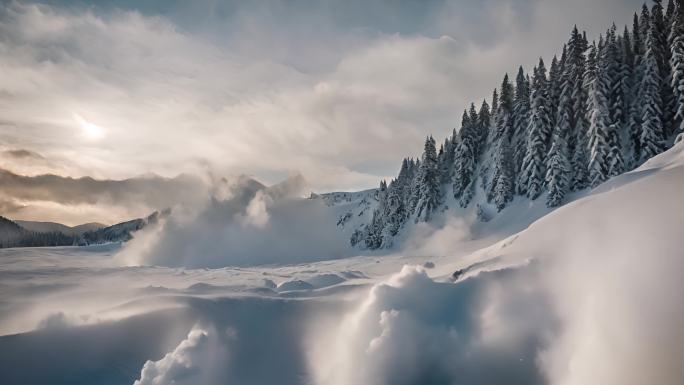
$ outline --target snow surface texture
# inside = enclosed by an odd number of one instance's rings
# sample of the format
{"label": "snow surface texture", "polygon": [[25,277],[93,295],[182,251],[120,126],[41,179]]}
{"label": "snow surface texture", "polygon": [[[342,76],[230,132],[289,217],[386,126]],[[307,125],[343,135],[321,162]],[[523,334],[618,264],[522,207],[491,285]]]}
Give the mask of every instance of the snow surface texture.
{"label": "snow surface texture", "polygon": [[[508,235],[529,206],[527,202],[505,209],[510,218],[495,225],[500,229],[480,238],[476,228],[454,245],[446,235],[430,238],[435,250],[451,248],[451,253],[374,255],[290,264],[214,268],[182,267],[181,253],[172,253],[172,267],[122,265],[121,254],[132,250],[111,245],[79,248],[11,249],[0,250],[0,383],[55,384],[260,384],[381,385],[466,383],[471,384],[676,384],[684,375],[681,359],[684,349],[684,310],[679,293],[684,292],[681,234],[684,222],[681,192],[684,188],[684,143],[680,143],[633,172],[620,176],[542,218],[517,234]],[[277,215],[267,209],[269,221]],[[155,244],[153,250],[171,250]],[[162,258],[159,251],[147,255]]]}

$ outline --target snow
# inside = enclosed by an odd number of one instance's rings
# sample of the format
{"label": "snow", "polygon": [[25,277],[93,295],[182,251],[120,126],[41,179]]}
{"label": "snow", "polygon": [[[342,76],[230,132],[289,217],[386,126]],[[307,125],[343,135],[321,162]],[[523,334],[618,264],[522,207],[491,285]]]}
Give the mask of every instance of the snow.
{"label": "snow", "polygon": [[[684,291],[681,231],[684,226],[684,206],[680,200],[684,185],[684,141],[634,171],[612,179],[596,189],[573,194],[571,203],[554,210],[544,207],[543,196],[532,202],[518,198],[487,224],[472,220],[475,212],[451,206],[450,216],[462,218],[456,223],[435,221],[430,227],[411,226],[418,236],[405,238],[406,250],[341,258],[287,259],[277,263],[209,267],[181,264],[129,266],[121,262],[121,245],[0,250],[0,383],[44,384],[56,381],[73,384],[193,383],[212,384],[340,384],[491,383],[612,384],[637,383],[672,384],[684,377],[681,355],[684,344],[684,311],[679,294]],[[353,196],[331,195],[323,199],[333,211],[362,210],[364,194]],[[279,214],[269,210],[269,222]]]}

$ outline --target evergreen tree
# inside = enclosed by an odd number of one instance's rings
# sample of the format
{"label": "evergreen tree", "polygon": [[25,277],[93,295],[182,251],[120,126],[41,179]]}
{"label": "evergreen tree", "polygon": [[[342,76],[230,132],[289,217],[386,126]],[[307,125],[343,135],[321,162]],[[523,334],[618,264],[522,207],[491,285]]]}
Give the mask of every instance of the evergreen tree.
{"label": "evergreen tree", "polygon": [[662,80],[658,66],[656,50],[657,50],[657,33],[655,28],[651,28],[647,36],[646,43],[647,48],[643,60],[643,78],[641,84],[643,94],[642,107],[642,122],[640,140],[640,149],[639,158],[642,163],[665,149],[664,136],[662,118]]}
{"label": "evergreen tree", "polygon": [[568,151],[571,156],[571,181],[570,188],[573,192],[587,187],[588,183],[588,172],[587,174],[588,160],[586,154],[586,133],[588,125],[586,118],[586,96],[583,83],[585,68],[585,52],[587,49],[587,44],[575,25],[568,43],[568,56],[566,66],[566,81],[565,86],[570,88],[570,93],[569,100],[571,104],[569,107],[570,119],[570,131],[567,136]]}
{"label": "evergreen tree", "polygon": [[437,165],[437,155],[435,145],[435,141],[431,136],[426,139],[424,147],[424,151],[418,174],[418,181],[416,193],[416,222],[422,221],[425,222],[429,221],[433,213],[440,204],[441,192],[440,180]]}
{"label": "evergreen tree", "polygon": [[530,87],[529,80],[526,76],[521,65],[516,78],[516,84],[513,115],[513,135],[512,139],[513,153],[513,169],[514,173],[521,169],[524,156],[525,156],[527,132],[526,131],[529,125],[530,117]]}
{"label": "evergreen tree", "polygon": [[548,156],[548,160],[546,176],[546,184],[548,188],[548,194],[546,203],[548,207],[556,207],[562,204],[569,187],[569,164],[565,139],[561,136],[557,126],[557,131],[554,136]]}
{"label": "evergreen tree", "polygon": [[628,130],[630,141],[630,149],[631,155],[628,160],[630,169],[634,167],[638,164],[641,151],[641,138],[643,99],[643,91],[642,84],[644,72],[644,56],[646,49],[646,39],[649,27],[643,23],[650,22],[650,15],[647,7],[644,5],[642,9],[642,14],[640,19],[635,15],[634,27],[632,31],[633,40],[634,64],[631,79],[631,99],[628,122]]}
{"label": "evergreen tree", "polygon": [[487,144],[491,125],[491,117],[490,108],[486,100],[483,100],[477,117],[478,121],[479,141],[479,152],[478,156],[481,156]]}
{"label": "evergreen tree", "polygon": [[555,126],[561,87],[560,80],[561,75],[560,72],[560,65],[558,60],[556,56],[554,55],[549,71],[548,85],[549,111],[550,118],[552,126]]}
{"label": "evergreen tree", "polygon": [[498,89],[494,89],[492,96],[492,106],[487,117],[488,117],[488,125],[482,127],[487,130],[487,134],[485,143],[483,156],[479,174],[480,174],[481,188],[485,191],[488,201],[491,201],[490,189],[494,159],[494,155],[493,152],[496,135],[496,118],[499,105]]}
{"label": "evergreen tree", "polygon": [[520,194],[524,194],[531,199],[536,199],[541,193],[543,189],[545,174],[545,159],[551,134],[552,124],[550,117],[550,103],[548,93],[548,83],[546,77],[546,70],[543,60],[540,58],[538,66],[535,68],[532,86],[532,92],[531,117],[527,130],[526,151],[518,183]]}
{"label": "evergreen tree", "polygon": [[459,141],[455,153],[455,160],[453,184],[453,194],[456,199],[461,198],[471,182],[475,165],[475,158],[474,154],[475,142],[474,131],[472,127],[473,123],[470,116],[466,111],[463,112],[462,127],[459,133]]}
{"label": "evergreen tree", "polygon": [[651,15],[651,29],[654,34],[651,45],[658,64],[661,80],[662,121],[663,127],[663,134],[666,138],[673,130],[674,107],[675,101],[672,88],[669,86],[671,83],[671,69],[670,65],[671,55],[670,47],[668,43],[668,37],[670,29],[667,23],[662,4],[662,0],[654,0]]}
{"label": "evergreen tree", "polygon": [[[573,90],[571,71],[568,70],[567,58],[564,51],[565,60],[561,60],[563,70],[559,80],[560,92],[551,147],[547,156],[547,172],[545,180],[550,195],[547,204],[551,206],[560,204],[565,195],[572,179],[572,170],[570,162],[570,156],[567,144],[567,139],[572,133],[572,122],[571,120],[573,103],[572,98],[572,88]],[[563,143],[555,143],[561,141]]]}
{"label": "evergreen tree", "polygon": [[639,21],[640,29],[640,34],[642,38],[644,46],[643,47],[642,54],[646,52],[646,39],[648,35],[651,24],[651,19],[650,12],[648,6],[644,3],[642,6],[642,10]]}
{"label": "evergreen tree", "polygon": [[673,93],[673,126],[680,132],[684,132],[684,2],[680,0],[675,8],[672,20],[670,35],[669,39],[670,43],[671,57],[670,62],[672,70],[671,83],[670,83]]}
{"label": "evergreen tree", "polygon": [[668,2],[665,15],[665,24],[669,26],[673,21],[673,19],[675,15],[675,4],[672,0],[668,0]]}
{"label": "evergreen tree", "polygon": [[641,56],[645,52],[644,39],[640,25],[639,17],[635,12],[633,16],[632,41],[632,50],[635,56]]}
{"label": "evergreen tree", "polygon": [[512,157],[510,145],[512,126],[512,116],[514,100],[513,97],[513,88],[509,81],[508,75],[506,75],[502,83],[498,110],[496,116],[496,128],[494,136],[493,165],[491,185],[489,187],[489,197],[493,200],[499,212],[513,199],[514,187],[514,178],[512,166]]}
{"label": "evergreen tree", "polygon": [[609,135],[610,123],[608,95],[610,88],[610,80],[608,74],[608,69],[605,62],[607,48],[601,39],[598,47],[592,47],[589,52],[585,77],[588,89],[589,98],[588,109],[590,125],[588,141],[589,149],[589,179],[592,187],[596,187],[608,178],[608,160],[610,152]]}
{"label": "evergreen tree", "polygon": [[622,63],[623,58],[621,38],[617,36],[616,26],[614,25],[607,31],[605,46],[599,57],[599,72],[602,79],[607,85],[608,109],[609,117],[607,134],[606,138],[609,150],[606,167],[608,178],[624,173],[625,169],[621,133],[621,128],[625,126],[627,119],[626,102],[629,79],[629,75]]}

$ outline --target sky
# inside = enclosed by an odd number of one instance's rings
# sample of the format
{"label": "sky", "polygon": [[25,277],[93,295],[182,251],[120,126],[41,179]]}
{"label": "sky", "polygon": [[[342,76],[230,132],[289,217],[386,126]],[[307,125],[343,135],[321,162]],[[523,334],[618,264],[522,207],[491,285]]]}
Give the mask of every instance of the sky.
{"label": "sky", "polygon": [[94,221],[109,223],[141,215],[161,205],[195,198],[221,178],[247,174],[268,185],[301,174],[313,192],[374,188],[380,179],[395,176],[403,156],[419,156],[425,136],[434,135],[440,142],[459,124],[462,112],[472,100],[478,105],[500,83],[504,73],[515,73],[520,64],[528,70],[542,57],[548,62],[560,50],[575,23],[593,40],[614,21],[621,29],[642,4],[635,0],[506,0],[346,1],[266,0],[257,2],[208,0],[184,1],[121,0],[18,2],[0,2],[0,214],[17,219],[60,221],[69,224]]}

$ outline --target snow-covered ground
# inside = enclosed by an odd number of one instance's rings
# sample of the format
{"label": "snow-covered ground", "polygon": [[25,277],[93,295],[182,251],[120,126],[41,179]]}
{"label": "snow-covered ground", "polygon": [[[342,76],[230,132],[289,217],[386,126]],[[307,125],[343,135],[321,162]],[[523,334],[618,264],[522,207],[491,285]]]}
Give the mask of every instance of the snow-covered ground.
{"label": "snow-covered ground", "polygon": [[[188,268],[176,263],[159,266],[129,266],[132,252],[146,252],[144,247],[103,246],[0,250],[0,383],[15,384],[315,384],[328,385],[415,384],[676,384],[684,377],[684,329],[682,230],[684,226],[684,145],[680,143],[636,170],[614,179],[550,213],[540,203],[517,202],[490,223],[459,231],[460,225],[447,223],[443,229],[426,229],[400,253],[319,260],[307,258],[308,263],[276,263],[217,268]],[[349,210],[358,216],[359,204],[366,196],[345,197],[337,195],[323,199],[340,215]],[[255,207],[255,218],[265,214]],[[277,219],[277,210],[265,218]]]}

